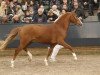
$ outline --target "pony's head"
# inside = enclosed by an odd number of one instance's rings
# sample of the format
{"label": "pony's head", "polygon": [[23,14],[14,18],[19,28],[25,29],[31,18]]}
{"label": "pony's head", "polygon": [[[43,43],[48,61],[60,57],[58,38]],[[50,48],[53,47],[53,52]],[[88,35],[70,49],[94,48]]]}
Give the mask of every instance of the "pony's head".
{"label": "pony's head", "polygon": [[83,25],[82,20],[81,22],[80,18],[77,17],[76,13],[72,12],[70,14],[70,22],[76,24],[77,25],[81,25],[79,26]]}

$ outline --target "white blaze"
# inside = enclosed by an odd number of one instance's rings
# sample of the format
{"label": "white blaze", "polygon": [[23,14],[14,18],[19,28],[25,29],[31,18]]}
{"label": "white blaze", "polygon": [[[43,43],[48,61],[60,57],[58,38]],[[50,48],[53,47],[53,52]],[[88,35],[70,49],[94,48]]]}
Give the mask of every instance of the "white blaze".
{"label": "white blaze", "polygon": [[81,22],[80,18],[78,18],[81,24],[83,25],[82,20]]}

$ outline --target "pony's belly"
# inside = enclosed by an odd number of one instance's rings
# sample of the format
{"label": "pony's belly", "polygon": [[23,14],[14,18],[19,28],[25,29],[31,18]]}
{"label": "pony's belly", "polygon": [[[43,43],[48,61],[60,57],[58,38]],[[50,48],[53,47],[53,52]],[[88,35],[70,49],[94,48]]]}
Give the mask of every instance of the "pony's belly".
{"label": "pony's belly", "polygon": [[40,38],[38,39],[33,39],[32,42],[44,43],[51,43],[50,39],[44,39]]}

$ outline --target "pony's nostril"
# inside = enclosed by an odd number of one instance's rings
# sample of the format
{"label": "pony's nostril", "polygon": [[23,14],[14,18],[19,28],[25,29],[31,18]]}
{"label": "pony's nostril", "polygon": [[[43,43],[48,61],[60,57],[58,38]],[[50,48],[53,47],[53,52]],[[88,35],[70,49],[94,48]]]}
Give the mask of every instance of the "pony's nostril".
{"label": "pony's nostril", "polygon": [[83,23],[81,21],[81,25],[83,25]]}
{"label": "pony's nostril", "polygon": [[79,25],[82,26],[84,24],[82,23]]}

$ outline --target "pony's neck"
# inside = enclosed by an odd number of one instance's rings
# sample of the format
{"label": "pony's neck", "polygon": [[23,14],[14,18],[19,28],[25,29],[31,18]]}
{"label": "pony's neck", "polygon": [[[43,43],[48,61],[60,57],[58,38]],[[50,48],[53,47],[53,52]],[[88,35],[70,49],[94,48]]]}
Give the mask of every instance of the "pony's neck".
{"label": "pony's neck", "polygon": [[69,26],[70,22],[68,14],[65,14],[60,17],[55,21],[55,25],[57,25],[59,27],[65,29],[63,30],[67,30]]}

